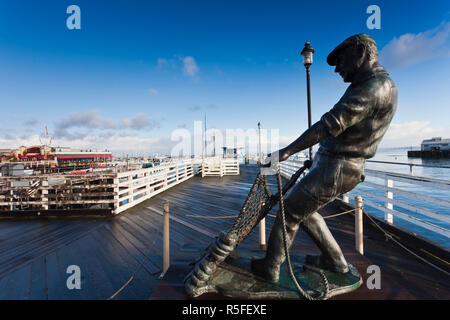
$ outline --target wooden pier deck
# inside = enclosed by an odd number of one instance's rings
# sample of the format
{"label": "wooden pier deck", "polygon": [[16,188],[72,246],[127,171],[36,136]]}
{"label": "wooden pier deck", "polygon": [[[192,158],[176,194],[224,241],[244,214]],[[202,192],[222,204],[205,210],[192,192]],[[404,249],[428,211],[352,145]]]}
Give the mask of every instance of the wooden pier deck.
{"label": "wooden pier deck", "polygon": [[[179,288],[175,295],[165,296],[156,289],[161,287],[159,277],[162,270],[162,200],[170,200],[170,217],[171,261],[176,262],[178,256],[186,257],[185,246],[191,244],[208,245],[221,230],[228,230],[235,219],[207,219],[189,216],[230,216],[237,215],[257,173],[257,166],[242,166],[240,176],[211,177],[207,178],[195,177],[156,196],[117,216],[109,218],[13,219],[0,220],[0,299],[108,299],[134,275],[133,279],[126,288],[117,295],[115,299],[183,298]],[[386,241],[383,234],[365,227],[365,255],[361,256],[354,250],[353,215],[345,215],[326,220],[330,229],[342,246],[346,257],[358,268],[365,281],[369,275],[366,271],[369,265],[375,264],[381,267],[381,290],[369,290],[365,284],[355,292],[338,297],[342,299],[450,299],[450,279],[431,268],[392,243]],[[66,281],[69,276],[66,272],[68,265],[78,265],[81,270],[81,290],[67,290]],[[318,252],[305,233],[299,232],[296,239],[295,250],[303,252]],[[250,246],[258,244],[258,233],[256,229],[242,245]],[[324,216],[343,211],[335,203],[321,211]],[[268,234],[274,219],[268,216],[266,224]],[[275,181],[272,176],[270,180],[275,191]]]}

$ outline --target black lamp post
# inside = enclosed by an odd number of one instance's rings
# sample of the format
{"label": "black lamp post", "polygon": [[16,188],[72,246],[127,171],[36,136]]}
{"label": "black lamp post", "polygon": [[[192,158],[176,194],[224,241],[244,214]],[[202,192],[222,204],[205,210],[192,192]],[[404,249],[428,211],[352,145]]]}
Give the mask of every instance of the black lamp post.
{"label": "black lamp post", "polygon": [[[306,69],[307,81],[307,91],[308,113],[308,127],[311,127],[312,124],[311,119],[311,105],[310,84],[310,66],[312,65],[313,61],[313,53],[315,52],[313,48],[311,47],[309,42],[306,42],[304,47],[301,53],[303,59],[303,63]],[[312,147],[310,147],[309,150],[309,157],[311,161],[312,159]]]}
{"label": "black lamp post", "polygon": [[261,163],[262,162],[261,151],[262,151],[261,148],[261,137],[260,133],[261,125],[259,121],[258,124],[258,163]]}

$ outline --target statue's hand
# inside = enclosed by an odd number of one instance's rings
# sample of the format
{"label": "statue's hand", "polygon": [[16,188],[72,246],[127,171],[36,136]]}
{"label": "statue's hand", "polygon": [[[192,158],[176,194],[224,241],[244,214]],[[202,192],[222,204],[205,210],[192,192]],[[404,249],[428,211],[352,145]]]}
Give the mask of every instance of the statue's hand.
{"label": "statue's hand", "polygon": [[287,160],[290,156],[291,155],[286,148],[285,148],[278,150],[279,161],[281,162]]}
{"label": "statue's hand", "polygon": [[267,158],[264,159],[260,165],[262,167],[271,167],[273,163],[274,164],[277,164],[279,161],[279,151],[276,152],[268,154]]}

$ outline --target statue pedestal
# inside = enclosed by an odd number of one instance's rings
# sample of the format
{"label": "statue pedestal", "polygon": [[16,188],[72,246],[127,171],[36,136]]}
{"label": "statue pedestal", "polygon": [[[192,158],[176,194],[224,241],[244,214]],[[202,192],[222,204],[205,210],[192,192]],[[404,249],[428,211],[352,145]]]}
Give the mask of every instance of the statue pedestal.
{"label": "statue pedestal", "polygon": [[[290,276],[286,263],[283,264],[280,271],[280,278],[278,282],[274,283],[254,275],[250,271],[251,257],[263,257],[265,253],[260,250],[239,249],[238,247],[227,260],[218,267],[212,278],[208,283],[211,292],[219,294],[226,297],[240,299],[296,299],[303,298],[298,291]],[[320,275],[303,267],[305,257],[291,254],[291,263],[298,282],[303,289],[310,295],[317,296],[325,290]],[[349,267],[350,271],[345,274],[340,274],[327,271],[323,271],[328,280],[329,286],[329,293],[328,297],[331,297],[356,290],[362,283],[362,279],[355,267],[350,264]]]}
{"label": "statue pedestal", "polygon": [[[238,247],[218,268],[207,284],[207,292],[197,298],[202,299],[303,299],[290,278],[286,262],[281,266],[280,279],[276,284],[252,274],[250,270],[252,257],[263,257],[265,252],[255,248]],[[200,255],[195,245],[184,250],[184,254],[171,266],[152,296],[151,299],[189,299],[184,292],[183,280],[190,270],[189,262]],[[296,278],[303,290],[316,297],[324,290],[322,280],[318,274],[304,269],[304,255],[294,251],[291,255],[291,261]],[[349,264],[350,271],[345,274],[340,274],[324,271],[329,283],[329,298],[334,296],[353,291],[360,287],[362,283],[362,278],[354,266]]]}

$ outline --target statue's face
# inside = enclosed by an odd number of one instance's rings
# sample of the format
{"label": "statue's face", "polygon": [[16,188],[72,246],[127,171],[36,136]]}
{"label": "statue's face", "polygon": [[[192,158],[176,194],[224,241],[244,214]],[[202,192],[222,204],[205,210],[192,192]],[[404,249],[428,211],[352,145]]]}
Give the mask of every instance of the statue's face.
{"label": "statue's face", "polygon": [[344,49],[338,54],[337,64],[335,68],[335,72],[340,74],[344,81],[345,82],[351,82],[361,66],[362,65],[363,55],[360,51],[356,46],[352,46]]}

